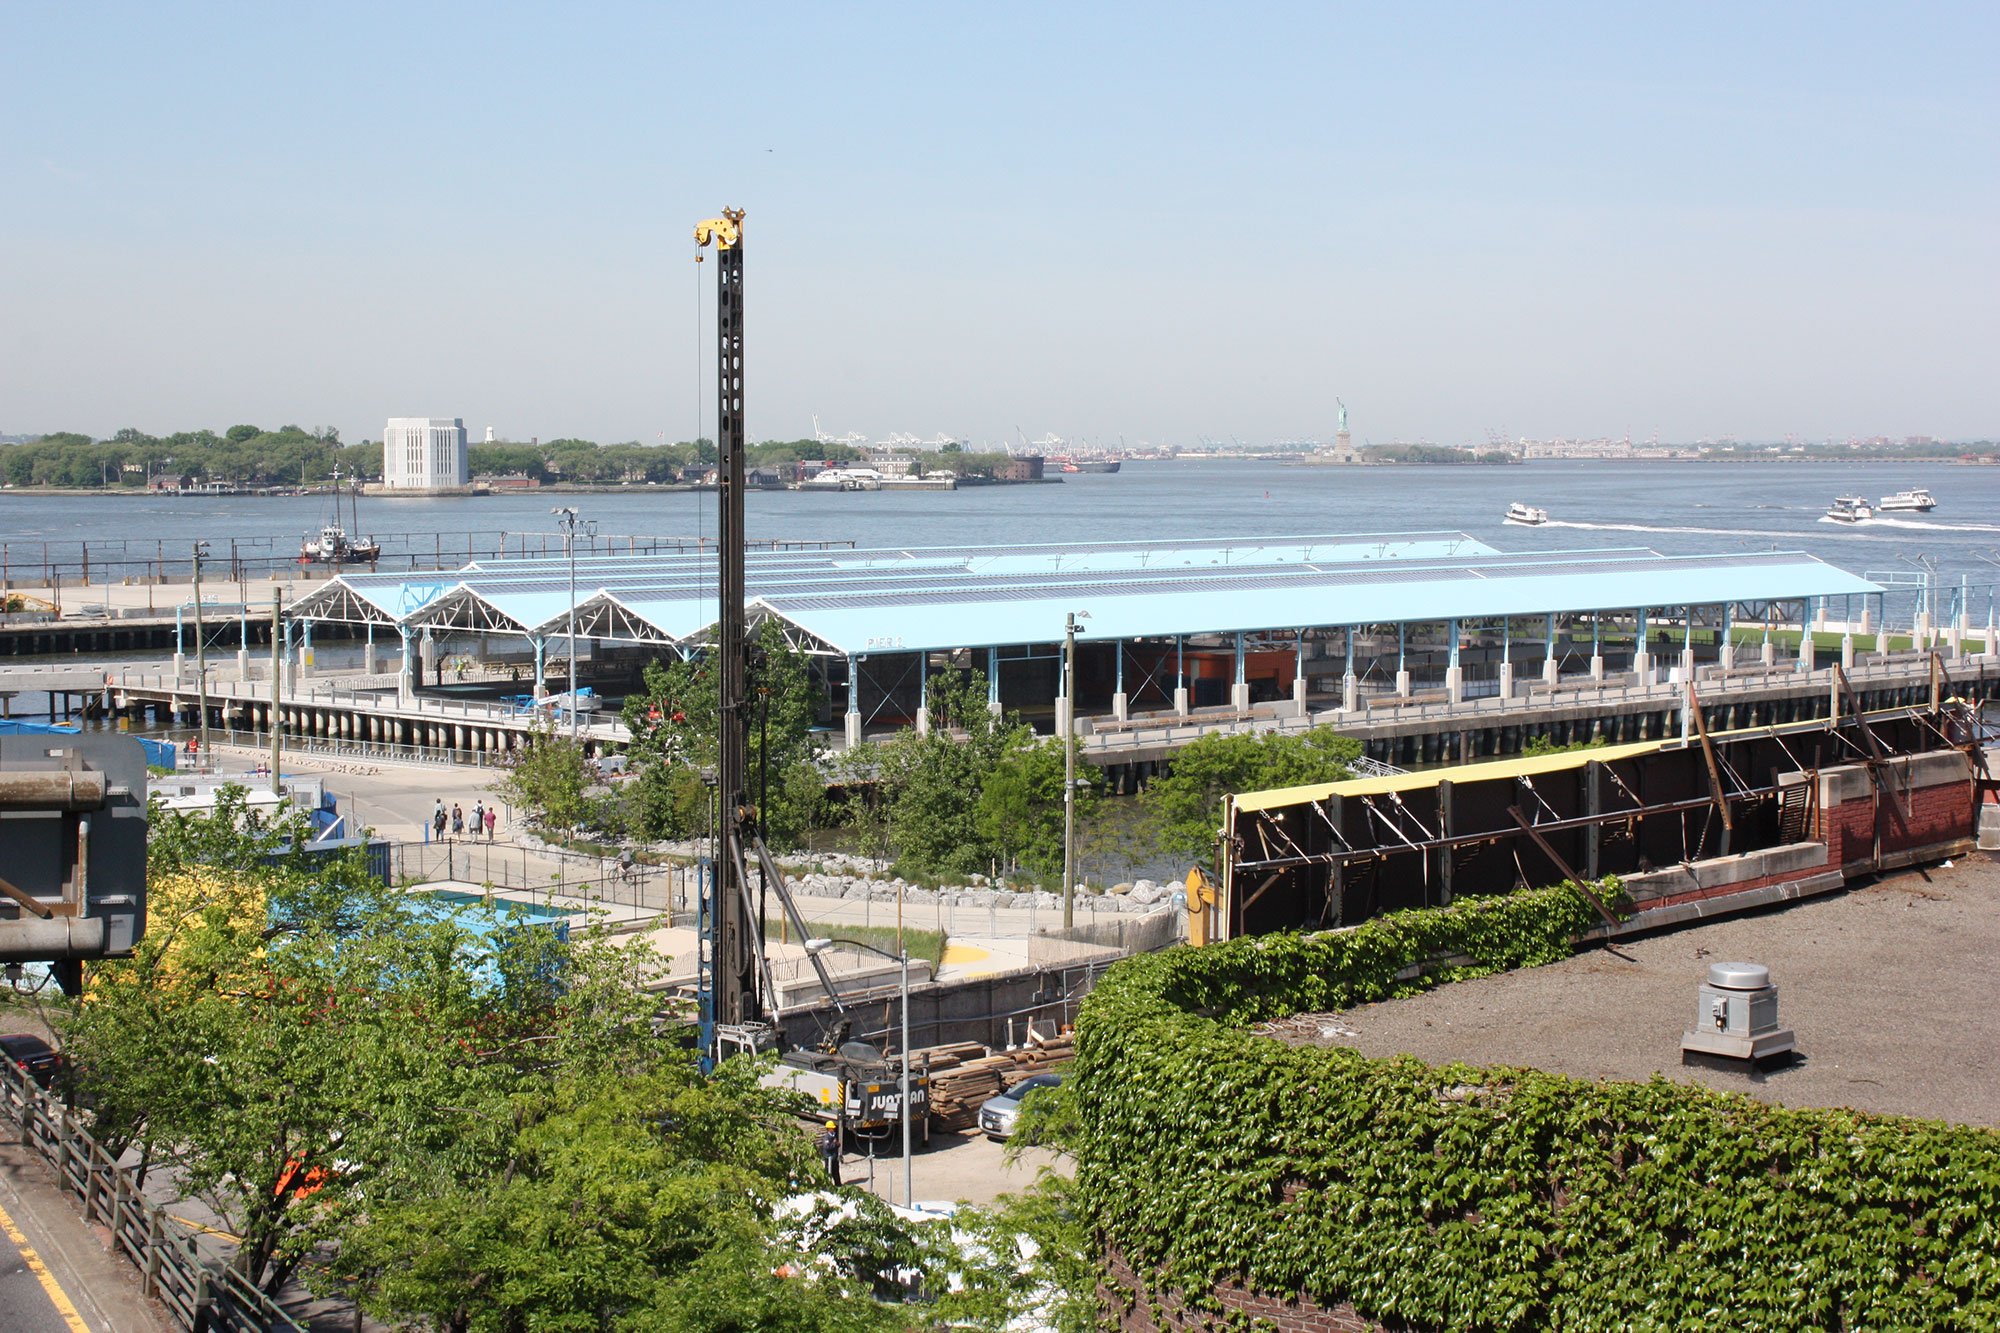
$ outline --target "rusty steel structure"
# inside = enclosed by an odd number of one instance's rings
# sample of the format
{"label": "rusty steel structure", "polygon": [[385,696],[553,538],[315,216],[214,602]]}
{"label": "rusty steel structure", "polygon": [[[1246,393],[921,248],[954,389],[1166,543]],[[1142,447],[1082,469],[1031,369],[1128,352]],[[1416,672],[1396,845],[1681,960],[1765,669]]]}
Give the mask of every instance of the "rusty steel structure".
{"label": "rusty steel structure", "polygon": [[1819,772],[1846,765],[1865,769],[1874,792],[1874,855],[1909,832],[1912,819],[1898,766],[1914,756],[1960,751],[1976,786],[1986,768],[1973,707],[1951,700],[1941,663],[1935,663],[1930,705],[1866,713],[1843,674],[1836,672],[1838,707],[1831,720],[1713,733],[1691,688],[1680,738],[1233,796],[1226,801],[1218,845],[1220,889],[1191,904],[1204,938],[1341,927],[1401,909],[1442,906],[1458,898],[1570,880],[1589,889],[1608,875],[1627,877],[1806,842],[1820,825]]}

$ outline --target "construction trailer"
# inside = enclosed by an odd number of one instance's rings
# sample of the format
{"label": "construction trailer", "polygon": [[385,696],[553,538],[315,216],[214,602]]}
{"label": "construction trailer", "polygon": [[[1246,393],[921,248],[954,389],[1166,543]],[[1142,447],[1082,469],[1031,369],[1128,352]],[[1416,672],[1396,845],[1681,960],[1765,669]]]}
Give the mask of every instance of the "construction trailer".
{"label": "construction trailer", "polygon": [[1679,738],[1236,795],[1225,800],[1216,881],[1189,892],[1192,940],[1345,927],[1391,912],[1568,880],[1589,884],[1617,875],[1643,908],[1665,908],[1728,895],[1798,896],[1799,886],[1834,888],[1849,878],[1970,849],[1976,813],[1991,783],[1973,709],[1954,702],[1864,715],[1847,706],[1836,720],[1709,734],[1693,704],[1687,736]]}

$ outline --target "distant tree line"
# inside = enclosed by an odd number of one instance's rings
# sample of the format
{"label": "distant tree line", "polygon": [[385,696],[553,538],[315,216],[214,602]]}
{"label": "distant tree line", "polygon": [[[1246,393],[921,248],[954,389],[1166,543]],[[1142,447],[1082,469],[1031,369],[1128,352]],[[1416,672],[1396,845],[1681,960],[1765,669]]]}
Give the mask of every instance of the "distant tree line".
{"label": "distant tree line", "polygon": [[102,441],[76,432],[57,432],[26,443],[0,448],[0,480],[17,487],[37,486],[100,489],[144,489],[152,479],[166,483],[219,481],[256,486],[315,484],[325,482],[337,460],[344,474],[380,472],[380,445],[343,446],[335,427],[286,425],[274,430],[241,423],[220,434],[206,429],[157,437],[129,427]]}
{"label": "distant tree line", "polygon": [[1363,451],[1369,461],[1379,463],[1394,463],[1462,465],[1501,465],[1521,462],[1521,458],[1510,450],[1500,449],[1475,452],[1454,447],[1417,444],[1369,446]]}
{"label": "distant tree line", "polygon": [[[343,478],[381,479],[382,455],[379,441],[343,444],[334,427],[286,425],[273,430],[243,423],[220,433],[206,429],[157,436],[129,427],[101,441],[77,432],[56,432],[25,443],[0,446],[0,481],[19,488],[142,489],[154,482],[170,485],[221,482],[254,487],[323,485],[337,463]],[[668,484],[697,479],[717,462],[716,443],[706,438],[654,446],[634,441],[606,444],[574,437],[540,442],[480,442],[469,446],[469,468],[474,477],[526,476],[544,484]],[[853,464],[864,460],[860,451],[842,443],[797,438],[753,443],[745,460],[750,467],[785,470],[802,461]],[[990,476],[1008,460],[1005,452],[965,453],[952,446],[939,455],[922,455],[918,462],[923,472],[947,468],[963,476]]]}

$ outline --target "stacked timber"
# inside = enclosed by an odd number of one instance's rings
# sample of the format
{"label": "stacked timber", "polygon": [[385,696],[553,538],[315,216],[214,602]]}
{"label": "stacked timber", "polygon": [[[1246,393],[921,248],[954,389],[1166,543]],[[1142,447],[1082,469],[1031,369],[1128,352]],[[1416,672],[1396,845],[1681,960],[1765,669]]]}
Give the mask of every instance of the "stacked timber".
{"label": "stacked timber", "polygon": [[1014,1069],[1005,1075],[1006,1087],[1011,1088],[1023,1080],[1036,1074],[1053,1072],[1068,1064],[1074,1057],[1074,1034],[1065,1033],[1061,1036],[1044,1040],[1031,1038],[1029,1044],[1011,1053]]}
{"label": "stacked timber", "polygon": [[918,1052],[919,1061],[929,1057],[929,1091],[932,1126],[943,1131],[960,1131],[974,1128],[982,1104],[1035,1073],[1050,1072],[1073,1058],[1073,1039],[1066,1035],[1009,1052],[991,1053],[977,1043],[956,1043]]}

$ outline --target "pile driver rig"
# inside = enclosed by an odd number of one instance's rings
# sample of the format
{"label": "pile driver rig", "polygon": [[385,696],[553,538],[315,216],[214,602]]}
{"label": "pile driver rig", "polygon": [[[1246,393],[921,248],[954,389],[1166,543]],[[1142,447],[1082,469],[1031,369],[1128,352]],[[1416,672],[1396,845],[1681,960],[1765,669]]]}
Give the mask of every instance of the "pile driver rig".
{"label": "pile driver rig", "polygon": [[[743,209],[724,209],[721,217],[703,220],[693,229],[698,248],[715,247],[717,259],[718,616],[714,644],[718,697],[717,818],[714,855],[701,878],[698,960],[700,1038],[705,1061],[739,1050],[754,1052],[776,1046],[775,993],[766,957],[762,914],[751,892],[753,863],[765,896],[775,895],[802,942],[808,929],[762,836],[761,811],[750,799],[746,768],[755,682],[762,658],[747,634],[744,508],[746,435],[744,405],[744,278]],[[808,957],[837,1014],[846,1010],[823,961],[815,951]]]}

